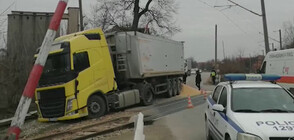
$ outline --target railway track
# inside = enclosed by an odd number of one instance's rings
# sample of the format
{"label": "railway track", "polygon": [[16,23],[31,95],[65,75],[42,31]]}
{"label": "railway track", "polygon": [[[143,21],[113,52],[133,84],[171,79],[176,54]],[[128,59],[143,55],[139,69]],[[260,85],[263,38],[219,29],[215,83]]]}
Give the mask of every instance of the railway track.
{"label": "railway track", "polygon": [[30,138],[33,140],[80,140],[89,138],[110,133],[115,131],[124,129],[129,128],[131,128],[135,125],[131,122],[129,122],[129,117],[121,117],[123,118],[119,118],[102,122],[93,123],[85,126],[79,127],[65,131],[47,134],[40,136],[34,137],[36,138]]}
{"label": "railway track", "polygon": [[[111,133],[115,131],[121,130],[134,127],[134,123],[129,121],[131,117],[129,114],[128,116],[124,116],[119,118],[114,118],[102,121],[92,122],[79,127],[71,128],[67,130],[62,130],[55,132],[49,132],[46,134],[40,135],[32,138],[28,138],[28,139],[37,140],[78,140],[90,138]],[[185,99],[181,99],[171,102],[157,105],[143,111],[143,114],[149,114],[144,117],[144,124],[147,125],[151,124],[156,120],[167,115],[183,110],[187,108],[187,99],[183,98]],[[204,103],[203,96],[193,96],[195,97],[191,97],[192,102],[194,106]],[[152,112],[151,114],[149,113]]]}

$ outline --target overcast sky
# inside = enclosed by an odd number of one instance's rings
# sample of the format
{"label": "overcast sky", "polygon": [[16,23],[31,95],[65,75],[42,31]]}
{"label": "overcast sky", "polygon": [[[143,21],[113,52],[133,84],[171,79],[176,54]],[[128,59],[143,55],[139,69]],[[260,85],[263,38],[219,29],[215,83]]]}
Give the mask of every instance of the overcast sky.
{"label": "overcast sky", "polygon": [[[212,7],[217,6],[226,5],[231,4],[226,0],[176,0],[179,5],[178,14],[176,15],[177,23],[182,29],[183,31],[173,36],[173,40],[185,41],[185,57],[194,57],[196,61],[201,62],[213,59],[214,57],[214,33],[215,24],[218,24],[218,59],[224,59],[224,53],[227,57],[236,56],[243,51],[245,56],[261,54],[264,49],[263,35],[259,32],[263,32],[262,23],[262,18],[246,11],[236,6],[226,9],[226,7],[216,8]],[[283,29],[283,23],[289,21],[293,22],[294,14],[294,0],[265,0],[269,36],[278,40],[279,38],[277,30]],[[15,2],[5,14],[9,14],[11,10],[20,11],[34,11],[51,12],[55,10],[58,0],[27,0],[23,1],[19,0],[0,0],[0,14],[8,8],[11,4]],[[232,0],[257,13],[261,13],[260,0]],[[84,13],[89,14],[90,5],[96,1],[94,0],[84,0],[83,5]],[[69,0],[69,6],[78,6],[78,0]],[[274,43],[275,47],[279,47],[277,42],[270,40],[270,43]],[[0,15],[1,19],[4,15]],[[222,42],[224,42],[224,46],[223,48]]]}

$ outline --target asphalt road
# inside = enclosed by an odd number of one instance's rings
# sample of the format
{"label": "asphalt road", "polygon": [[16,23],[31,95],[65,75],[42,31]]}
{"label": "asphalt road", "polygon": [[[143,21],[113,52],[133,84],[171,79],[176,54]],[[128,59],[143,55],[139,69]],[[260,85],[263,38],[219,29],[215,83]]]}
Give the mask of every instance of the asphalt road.
{"label": "asphalt road", "polygon": [[[191,109],[187,109],[187,100],[181,100],[175,101],[171,103],[167,103],[156,107],[155,111],[157,112],[156,115],[146,116],[148,117],[144,119],[155,119],[152,125],[144,125],[144,132],[146,140],[166,140],[164,139],[173,140],[205,140],[205,134],[204,113],[206,105],[205,101],[202,96],[196,96],[191,98],[194,108]],[[215,86],[207,83],[209,77],[209,73],[203,72],[202,77],[203,81],[201,85],[201,88],[207,91],[212,91]],[[133,139],[134,132],[127,132],[117,137],[113,137],[109,140],[128,140]],[[187,84],[195,88],[195,75],[187,77]],[[149,114],[144,112],[143,112],[143,114]]]}

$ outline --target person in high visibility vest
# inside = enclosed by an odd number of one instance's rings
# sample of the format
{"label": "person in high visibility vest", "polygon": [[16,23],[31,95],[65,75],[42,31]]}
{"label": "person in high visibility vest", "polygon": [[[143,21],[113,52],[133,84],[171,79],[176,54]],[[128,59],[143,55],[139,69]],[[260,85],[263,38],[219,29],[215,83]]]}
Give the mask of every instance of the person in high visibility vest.
{"label": "person in high visibility vest", "polygon": [[216,71],[213,69],[211,72],[211,76],[213,84],[214,85],[215,85],[216,75]]}

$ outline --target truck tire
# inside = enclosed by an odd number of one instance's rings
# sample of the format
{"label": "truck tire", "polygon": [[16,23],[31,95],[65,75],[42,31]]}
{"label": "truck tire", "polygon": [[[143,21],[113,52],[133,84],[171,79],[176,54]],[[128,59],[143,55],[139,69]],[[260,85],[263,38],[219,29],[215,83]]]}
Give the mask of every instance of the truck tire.
{"label": "truck tire", "polygon": [[146,106],[153,104],[153,100],[154,96],[153,91],[151,84],[147,83],[143,84],[139,84],[137,88],[139,90],[141,98],[141,103]]}
{"label": "truck tire", "polygon": [[106,111],[106,104],[103,98],[99,96],[95,95],[92,95],[88,100],[87,106],[88,112],[88,117],[91,118],[98,118],[104,115]]}
{"label": "truck tire", "polygon": [[167,81],[167,88],[166,97],[169,98],[173,96],[172,82],[171,78],[170,80],[169,78]]}
{"label": "truck tire", "polygon": [[173,85],[172,88],[173,92],[173,96],[176,96],[177,94],[177,81],[175,77],[172,81],[173,81],[172,84]]}
{"label": "truck tire", "polygon": [[177,95],[180,95],[182,88],[182,84],[180,79],[178,77],[177,80]]}

